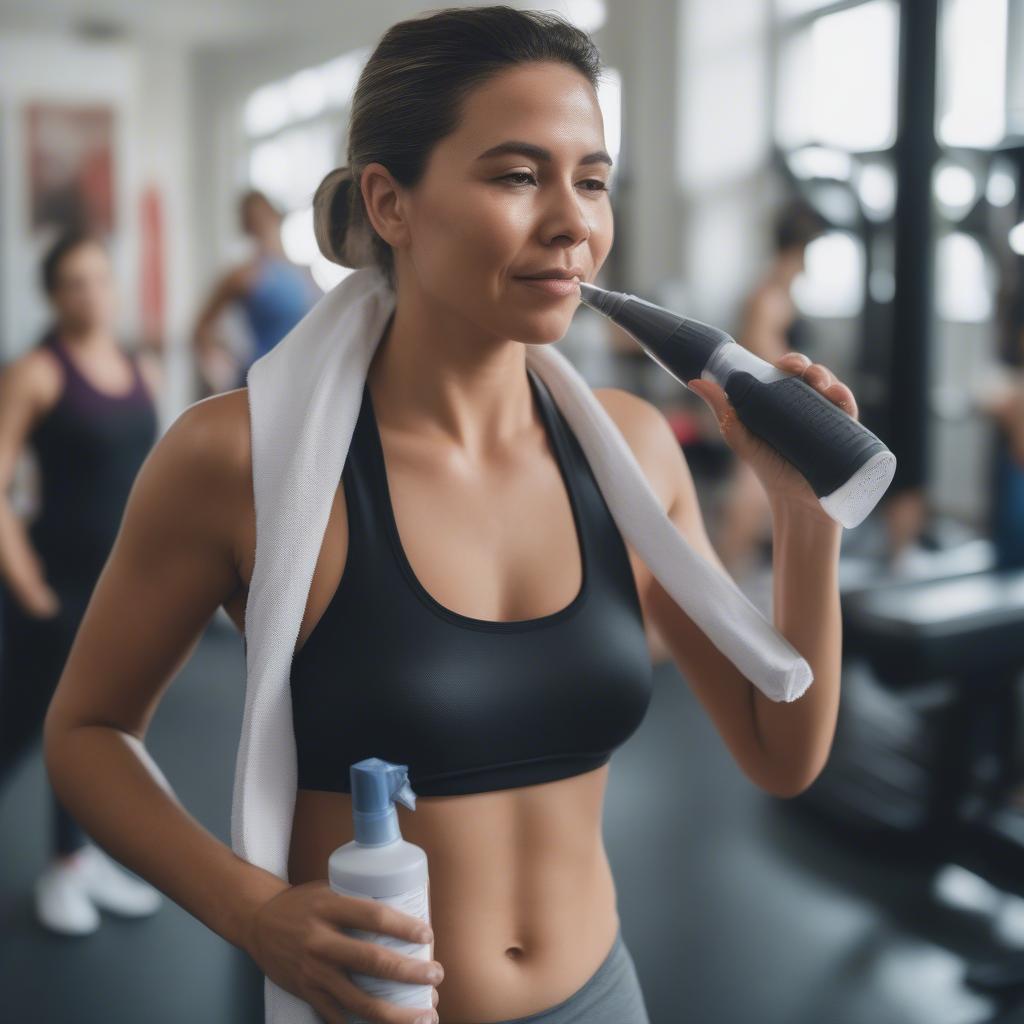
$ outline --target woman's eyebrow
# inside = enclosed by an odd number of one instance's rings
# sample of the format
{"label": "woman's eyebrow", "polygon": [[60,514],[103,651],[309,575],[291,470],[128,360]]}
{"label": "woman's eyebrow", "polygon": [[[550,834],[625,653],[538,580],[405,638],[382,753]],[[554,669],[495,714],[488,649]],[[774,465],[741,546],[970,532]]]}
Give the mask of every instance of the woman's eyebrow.
{"label": "woman's eyebrow", "polygon": [[[500,155],[515,154],[530,156],[540,161],[550,162],[553,158],[551,151],[542,147],[522,141],[511,140],[498,144],[483,153],[476,159],[480,160]],[[610,166],[614,163],[608,153],[603,150],[599,150],[581,157],[580,164],[604,163]]]}

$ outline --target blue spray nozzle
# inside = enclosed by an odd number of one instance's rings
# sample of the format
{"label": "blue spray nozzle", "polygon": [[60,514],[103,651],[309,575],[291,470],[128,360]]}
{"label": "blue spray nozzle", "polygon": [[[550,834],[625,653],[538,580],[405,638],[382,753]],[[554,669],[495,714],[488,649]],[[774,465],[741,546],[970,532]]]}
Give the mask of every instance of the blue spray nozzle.
{"label": "blue spray nozzle", "polygon": [[408,766],[389,762],[372,756],[350,765],[350,781],[356,842],[365,845],[384,845],[402,837],[394,804],[397,800],[411,810],[415,810],[416,795],[408,781]]}

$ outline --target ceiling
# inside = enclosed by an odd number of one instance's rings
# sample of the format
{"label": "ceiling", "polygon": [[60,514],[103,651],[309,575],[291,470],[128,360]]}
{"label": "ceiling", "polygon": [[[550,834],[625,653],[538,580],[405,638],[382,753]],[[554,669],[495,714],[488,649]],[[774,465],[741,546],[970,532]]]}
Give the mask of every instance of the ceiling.
{"label": "ceiling", "polygon": [[61,32],[103,38],[157,38],[189,45],[226,45],[284,35],[293,37],[327,29],[346,31],[354,36],[364,35],[363,29],[378,30],[379,26],[434,8],[435,4],[398,0],[373,0],[369,3],[338,0],[212,0],[0,0],[0,30]]}

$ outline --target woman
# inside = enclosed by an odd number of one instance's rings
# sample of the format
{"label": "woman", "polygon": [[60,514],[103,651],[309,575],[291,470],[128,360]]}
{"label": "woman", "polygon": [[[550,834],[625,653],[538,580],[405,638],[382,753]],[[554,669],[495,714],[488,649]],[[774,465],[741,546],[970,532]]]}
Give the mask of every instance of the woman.
{"label": "woman", "polygon": [[[419,921],[330,891],[325,880],[327,855],[353,836],[345,775],[354,752],[330,730],[354,715],[382,734],[396,721],[414,730],[416,710],[444,699],[456,718],[481,722],[497,749],[529,742],[504,728],[517,719],[558,735],[559,722],[528,710],[546,707],[543,686],[592,679],[602,708],[627,707],[618,740],[636,727],[650,691],[643,616],[652,617],[748,776],[774,794],[797,793],[820,770],[832,738],[838,693],[838,526],[825,516],[807,484],[733,422],[721,390],[696,383],[740,453],[756,461],[774,498],[779,541],[779,613],[789,640],[810,658],[817,684],[799,702],[768,707],[625,548],[563,419],[523,363],[526,347],[562,337],[579,301],[575,286],[531,281],[539,274],[593,280],[613,242],[608,163],[596,91],[598,55],[589,37],[551,15],[496,7],[447,10],[390,28],[363,71],[351,110],[349,172],[331,172],[315,196],[320,247],[335,260],[352,259],[351,241],[369,235],[374,256],[395,284],[397,304],[369,371],[361,414],[325,532],[293,658],[292,703],[300,774],[287,882],[237,857],[168,797],[137,754],[159,693],[221,603],[242,630],[255,535],[247,395],[240,389],[193,405],[173,424],[143,468],[118,541],[48,718],[48,764],[61,791],[114,853],[228,940],[248,951],[267,975],[338,1024],[350,1013],[374,1022],[410,1024],[424,1013],[366,997],[346,976],[353,970],[435,985],[433,1021],[644,1023],[647,1017],[633,965],[620,936],[613,881],[600,834],[608,749],[588,764],[492,762],[421,780],[410,770],[418,810],[402,821],[403,835],[429,854],[435,961],[432,965],[341,935],[342,925],[416,939]],[[630,394],[608,388],[597,393],[635,451],[672,521],[712,558],[685,462],[661,414]],[[853,410],[849,390],[818,366],[804,376]],[[424,761],[436,764],[452,750],[429,732],[415,736]],[[406,697],[367,714],[381,688],[401,679]],[[107,643],[128,616],[128,637],[113,658]],[[596,726],[581,706],[576,727],[585,739]],[[92,787],[112,791],[109,804],[89,802]],[[456,679],[465,663],[476,670],[472,680]]]}
{"label": "woman", "polygon": [[[998,428],[993,455],[993,469],[994,485],[989,518],[997,568],[1008,569],[1024,567],[1024,377],[1019,366],[1001,366],[992,368],[985,381],[977,387],[975,399],[978,409],[992,418]],[[1021,347],[1024,352],[1024,330],[1017,329]]]}
{"label": "woman", "polygon": [[[155,439],[157,426],[153,399],[156,377],[144,378],[139,359],[122,351],[113,331],[114,301],[110,262],[102,245],[88,234],[72,231],[57,240],[42,263],[43,286],[54,313],[54,324],[38,345],[6,367],[0,381],[0,579],[2,584],[4,624],[0,668],[0,779],[4,778],[40,733],[46,711],[91,592],[112,545],[134,476]],[[53,860],[35,884],[36,915],[45,927],[64,934],[86,935],[100,927],[98,907],[133,916],[154,912],[160,896],[149,886],[130,878],[91,843],[59,801],[54,800]],[[26,532],[7,497],[15,466],[26,443],[35,451],[41,486],[41,508]]]}
{"label": "woman", "polygon": [[286,257],[281,239],[281,214],[264,194],[257,190],[248,190],[239,201],[239,215],[243,232],[253,240],[255,251],[251,259],[225,273],[212,289],[197,320],[193,340],[201,366],[205,367],[207,376],[216,376],[215,365],[217,346],[215,327],[218,318],[229,305],[237,304],[244,314],[250,331],[252,350],[242,365],[231,369],[237,387],[244,386],[247,366],[268,351],[300,320],[322,294],[307,268],[295,264]]}

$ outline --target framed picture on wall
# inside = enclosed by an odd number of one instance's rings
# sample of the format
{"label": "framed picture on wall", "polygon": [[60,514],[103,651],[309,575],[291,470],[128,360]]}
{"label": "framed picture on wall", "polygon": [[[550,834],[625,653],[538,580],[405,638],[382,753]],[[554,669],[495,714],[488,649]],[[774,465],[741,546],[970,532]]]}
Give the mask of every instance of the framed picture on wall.
{"label": "framed picture on wall", "polygon": [[114,232],[114,110],[107,105],[79,105],[49,102],[32,102],[25,106],[25,137],[26,141],[29,227],[32,234],[75,226],[85,227],[105,237]]}

